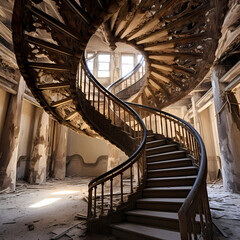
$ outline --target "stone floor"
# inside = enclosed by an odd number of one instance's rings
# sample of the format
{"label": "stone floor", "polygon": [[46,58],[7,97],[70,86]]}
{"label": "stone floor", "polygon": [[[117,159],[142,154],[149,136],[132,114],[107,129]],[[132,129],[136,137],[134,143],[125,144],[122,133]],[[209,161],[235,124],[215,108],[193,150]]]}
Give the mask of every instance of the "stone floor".
{"label": "stone floor", "polygon": [[231,240],[240,240],[240,194],[233,194],[225,190],[223,186],[222,181],[218,181],[212,184],[208,184],[208,193],[211,213],[214,225],[214,240],[224,240],[226,239]]}
{"label": "stone floor", "polygon": [[[47,240],[51,239],[70,240],[115,240],[115,237],[98,235],[90,236],[86,236],[86,220],[76,217],[78,214],[87,216],[87,185],[90,179],[86,178],[68,178],[63,181],[50,180],[44,185],[29,185],[23,182],[19,182],[15,193],[4,193],[0,194],[0,240]],[[208,190],[211,210],[214,223],[214,240],[240,240],[240,194],[232,194],[224,190],[221,181],[208,185]]]}

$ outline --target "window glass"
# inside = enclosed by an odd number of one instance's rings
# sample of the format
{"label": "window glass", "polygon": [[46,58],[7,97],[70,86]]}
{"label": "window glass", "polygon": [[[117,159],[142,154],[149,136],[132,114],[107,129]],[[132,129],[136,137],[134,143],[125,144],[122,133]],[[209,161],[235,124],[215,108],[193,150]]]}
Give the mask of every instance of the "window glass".
{"label": "window glass", "polygon": [[121,68],[122,72],[121,70],[122,74],[122,78],[124,76],[133,70],[134,66],[134,56],[132,55],[123,55],[121,56],[122,70]]}
{"label": "window glass", "polygon": [[110,77],[110,54],[99,54],[98,57],[98,77]]}

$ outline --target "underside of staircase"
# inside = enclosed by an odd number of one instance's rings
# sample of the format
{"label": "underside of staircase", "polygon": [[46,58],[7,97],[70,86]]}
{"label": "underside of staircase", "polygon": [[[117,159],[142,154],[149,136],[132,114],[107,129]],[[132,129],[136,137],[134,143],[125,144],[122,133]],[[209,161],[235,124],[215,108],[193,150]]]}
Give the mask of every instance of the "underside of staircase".
{"label": "underside of staircase", "polygon": [[[226,3],[222,0],[217,1],[171,0],[114,1],[106,0],[19,0],[15,2],[12,24],[14,47],[19,68],[29,88],[42,107],[59,122],[79,133],[108,140],[127,154],[130,158],[115,168],[89,182],[88,232],[110,232],[120,239],[147,239],[186,240],[202,238],[211,240],[211,220],[206,192],[206,155],[203,143],[197,132],[187,123],[177,117],[159,110],[182,98],[194,88],[203,78],[213,62]],[[116,96],[101,85],[88,70],[83,53],[90,38],[100,26],[105,31],[112,50],[117,42],[124,42],[133,46],[141,52],[145,59],[146,69],[144,77],[134,86],[128,86],[129,95],[124,94],[124,89]],[[114,186],[117,182],[120,192],[114,193]],[[129,185],[125,190],[123,181],[128,181]],[[130,101],[133,103],[124,103],[119,98]]]}

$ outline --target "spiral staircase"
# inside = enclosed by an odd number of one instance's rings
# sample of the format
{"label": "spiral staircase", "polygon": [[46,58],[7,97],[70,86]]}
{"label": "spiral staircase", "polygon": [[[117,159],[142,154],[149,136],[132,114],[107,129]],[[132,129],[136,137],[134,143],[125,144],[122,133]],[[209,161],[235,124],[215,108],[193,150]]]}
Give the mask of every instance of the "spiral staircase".
{"label": "spiral staircase", "polygon": [[[224,11],[225,1],[164,0],[120,1],[97,0],[19,0],[15,2],[12,24],[14,47],[19,68],[32,93],[44,109],[58,121],[77,132],[94,137],[105,138],[127,154],[130,158],[113,169],[94,179],[89,183],[88,232],[114,233],[119,239],[182,239],[211,239],[211,221],[206,190],[206,153],[200,136],[190,125],[177,117],[159,110],[183,97],[199,83],[213,62]],[[102,23],[111,43],[119,41],[132,45],[143,54],[146,64],[146,71],[144,79],[137,83],[137,90],[126,104],[100,84],[88,70],[84,57],[84,51],[90,38]]]}

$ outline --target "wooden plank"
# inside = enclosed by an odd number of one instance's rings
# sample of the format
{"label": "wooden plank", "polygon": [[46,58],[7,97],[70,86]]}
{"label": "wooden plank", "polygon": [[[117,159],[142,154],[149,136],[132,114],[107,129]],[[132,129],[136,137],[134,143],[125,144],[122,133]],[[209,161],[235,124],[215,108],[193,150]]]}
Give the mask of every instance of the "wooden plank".
{"label": "wooden plank", "polygon": [[63,0],[71,9],[72,11],[86,23],[90,25],[91,21],[90,17],[87,14],[74,0]]}
{"label": "wooden plank", "polygon": [[70,83],[68,82],[63,82],[59,83],[55,83],[43,84],[38,85],[38,89],[43,90],[53,89],[64,88],[68,88],[70,87]]}
{"label": "wooden plank", "polygon": [[77,32],[73,30],[68,27],[54,18],[42,11],[32,6],[27,5],[28,10],[37,17],[46,23],[57,29],[61,32],[69,36],[70,37],[79,41],[81,40],[81,36],[76,33]]}
{"label": "wooden plank", "polygon": [[65,65],[56,64],[50,63],[45,63],[33,62],[29,62],[28,65],[31,68],[43,69],[47,70],[62,71],[70,71],[69,67]]}
{"label": "wooden plank", "polygon": [[24,38],[28,43],[31,43],[39,46],[51,51],[62,54],[73,57],[74,55],[74,53],[69,49],[62,46],[59,46],[55,44],[50,43],[45,41],[31,36],[25,35]]}
{"label": "wooden plank", "polygon": [[69,98],[62,99],[58,101],[52,103],[51,106],[52,107],[58,107],[63,105],[72,101],[73,98],[71,97],[67,97]]}

